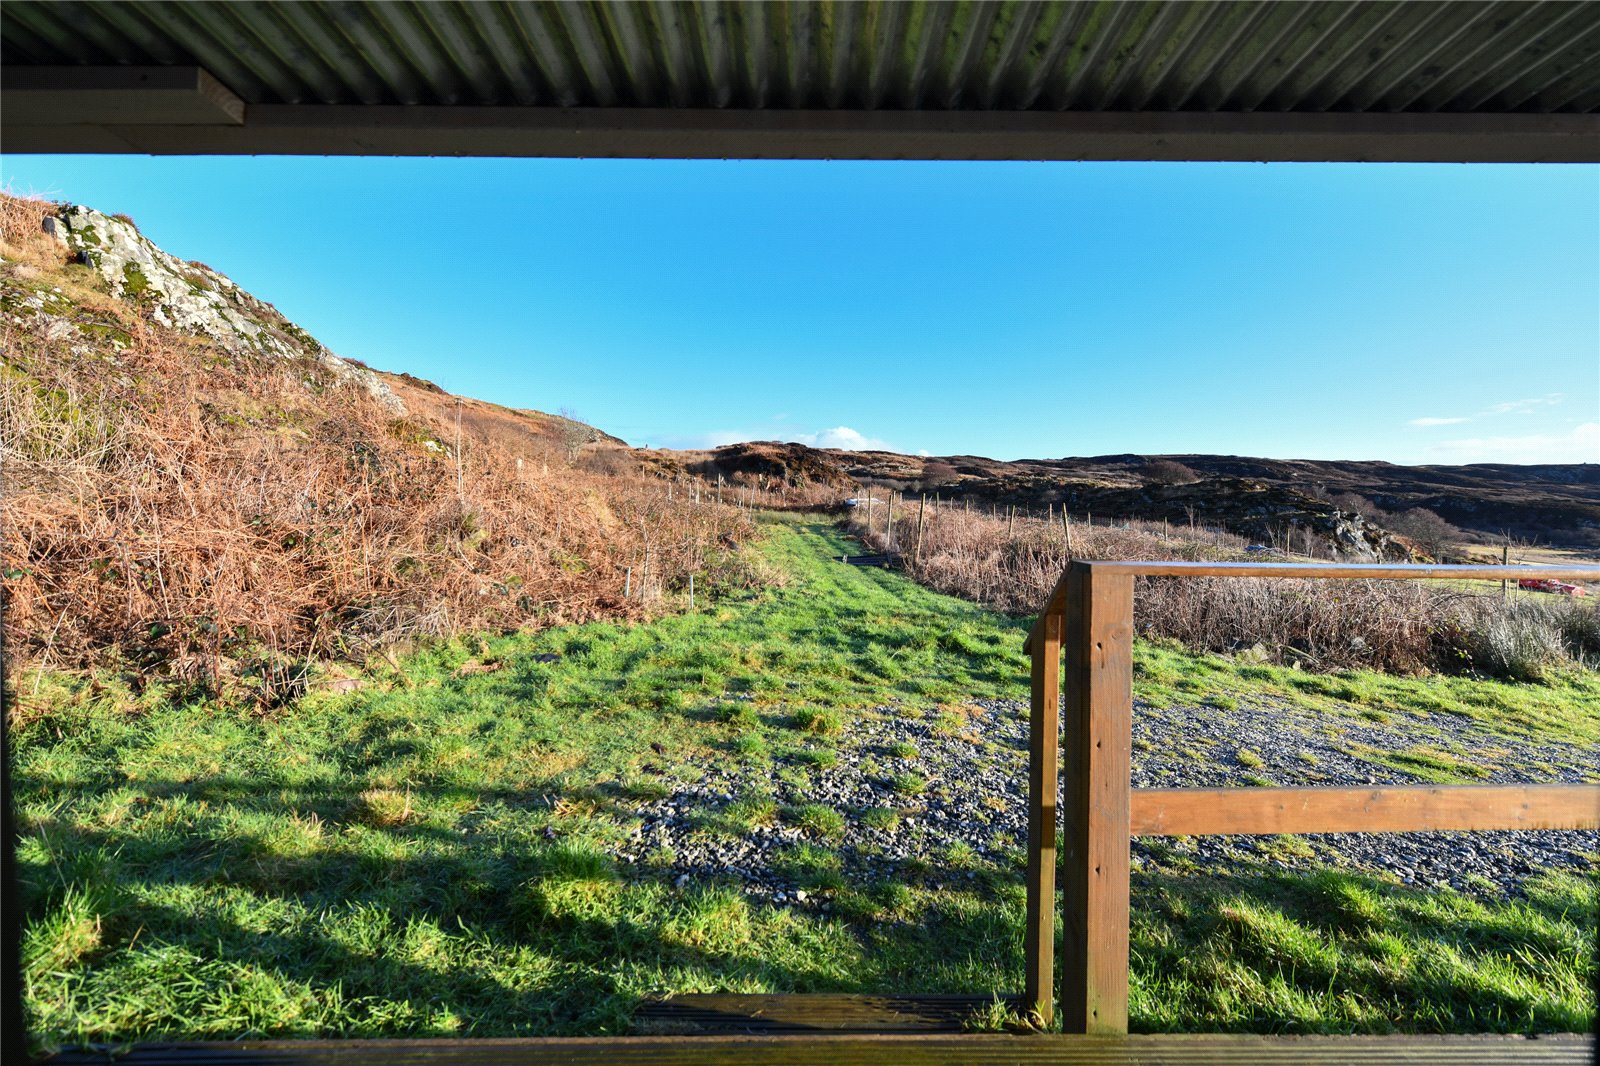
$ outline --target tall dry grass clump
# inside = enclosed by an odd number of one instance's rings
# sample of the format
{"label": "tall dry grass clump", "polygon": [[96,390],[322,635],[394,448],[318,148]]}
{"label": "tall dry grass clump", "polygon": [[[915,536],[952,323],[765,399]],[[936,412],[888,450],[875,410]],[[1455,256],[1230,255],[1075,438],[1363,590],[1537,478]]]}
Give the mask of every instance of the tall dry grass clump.
{"label": "tall dry grass clump", "polygon": [[[1558,668],[1600,666],[1600,605],[1581,600],[1512,598],[1427,582],[1141,578],[1135,601],[1135,625],[1142,635],[1173,639],[1195,650],[1238,653],[1318,671],[1363,667],[1403,673],[1434,669],[1469,670],[1517,680],[1535,680]],[[907,573],[923,584],[1008,613],[1027,615],[1037,611],[1070,560],[1233,561],[1249,559],[1246,540],[1223,531],[1134,520],[1099,524],[989,515],[956,506],[901,502],[894,511],[892,542],[882,499],[870,507],[855,507],[847,520],[855,533],[876,551],[896,550]]]}
{"label": "tall dry grass clump", "polygon": [[[901,553],[908,573],[920,582],[1007,613],[1026,614],[1038,609],[1070,559],[1116,559],[1195,560],[1241,557],[1247,541],[1220,530],[1178,530],[1139,520],[1085,524],[1081,519],[1069,526],[1058,521],[1024,517],[992,516],[957,505],[925,505],[919,530],[919,506],[914,500],[897,504],[894,515],[893,549]],[[856,534],[878,551],[889,550],[884,500],[875,496],[872,506],[852,508],[849,521]]]}
{"label": "tall dry grass clump", "polygon": [[0,368],[0,544],[3,548],[6,652],[13,662],[66,668],[119,665],[138,678],[162,677],[202,686],[240,685],[270,702],[295,684],[310,659],[358,655],[398,639],[642,614],[665,591],[733,548],[752,526],[737,507],[668,500],[659,480],[592,473],[538,453],[538,439],[497,440],[467,432],[457,450],[455,426],[420,408],[401,415],[382,397],[319,362],[242,353],[157,325],[139,305],[109,297],[90,268],[65,266],[62,246],[39,230],[49,206],[0,196],[0,236],[4,241],[4,361]]}

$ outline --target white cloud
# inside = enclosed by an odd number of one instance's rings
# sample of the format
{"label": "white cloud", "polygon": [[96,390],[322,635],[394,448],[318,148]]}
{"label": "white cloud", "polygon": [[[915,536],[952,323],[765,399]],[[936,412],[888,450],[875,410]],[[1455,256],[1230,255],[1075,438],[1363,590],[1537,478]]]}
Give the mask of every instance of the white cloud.
{"label": "white cloud", "polygon": [[865,436],[856,430],[846,426],[839,426],[812,433],[795,435],[794,440],[800,443],[819,448],[830,448],[844,450],[894,450],[892,446],[885,441]]}
{"label": "white cloud", "polygon": [[797,433],[781,427],[772,427],[762,430],[716,430],[684,435],[666,435],[660,438],[666,447],[688,450],[713,449],[731,444],[760,440],[792,441],[814,447],[847,450],[896,450],[890,443],[881,439],[867,436],[848,426],[838,426],[808,433]]}
{"label": "white cloud", "polygon": [[1490,436],[1443,441],[1428,447],[1427,454],[1430,461],[1448,463],[1600,463],[1600,422],[1587,422],[1573,427],[1570,431],[1521,435]]}
{"label": "white cloud", "polygon": [[1501,402],[1483,409],[1470,416],[1452,417],[1425,416],[1409,420],[1408,425],[1420,427],[1433,427],[1458,424],[1487,417],[1509,414],[1532,414],[1544,408],[1559,405],[1565,399],[1565,393],[1553,392],[1541,396]]}
{"label": "white cloud", "polygon": [[1558,404],[1564,399],[1564,393],[1552,392],[1543,396],[1504,402],[1492,405],[1479,414],[1484,415],[1514,413],[1531,413],[1539,408]]}

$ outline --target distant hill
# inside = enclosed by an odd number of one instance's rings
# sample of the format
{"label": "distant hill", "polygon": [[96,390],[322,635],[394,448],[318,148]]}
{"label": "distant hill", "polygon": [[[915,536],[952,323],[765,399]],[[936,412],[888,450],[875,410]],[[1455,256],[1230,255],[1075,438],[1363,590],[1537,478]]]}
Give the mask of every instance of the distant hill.
{"label": "distant hill", "polygon": [[1320,520],[1334,511],[1364,511],[1368,527],[1405,526],[1407,512],[1427,510],[1471,535],[1491,540],[1505,538],[1582,549],[1600,548],[1600,464],[1407,466],[1377,461],[1286,460],[1193,454],[1133,455],[1006,461],[968,455],[924,457],[877,451],[844,451],[770,442],[731,445],[702,455],[701,464],[730,471],[755,468],[799,482],[879,485],[990,505],[1061,509],[1115,516],[1221,523],[1245,535],[1268,537],[1290,522],[1335,528]]}

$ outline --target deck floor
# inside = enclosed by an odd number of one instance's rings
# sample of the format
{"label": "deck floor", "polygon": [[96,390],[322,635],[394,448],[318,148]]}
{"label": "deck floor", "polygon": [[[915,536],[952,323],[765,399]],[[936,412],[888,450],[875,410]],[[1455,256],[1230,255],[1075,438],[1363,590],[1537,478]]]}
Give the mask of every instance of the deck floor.
{"label": "deck floor", "polygon": [[[806,1033],[960,1033],[969,1029],[972,1018],[992,1006],[993,997],[962,995],[934,995],[906,996],[837,994],[681,994],[643,1002],[633,1015],[635,1035],[713,1035]],[[1021,1000],[1016,996],[1003,996],[1006,1005],[1014,1008]]]}
{"label": "deck floor", "polygon": [[787,1066],[886,1066],[893,1063],[1066,1066],[1196,1066],[1213,1063],[1301,1066],[1454,1066],[1461,1063],[1528,1063],[1537,1066],[1584,1066],[1594,1060],[1595,1038],[1572,1033],[1538,1038],[1486,1036],[1414,1036],[1301,1037],[1218,1035],[1141,1035],[1105,1038],[1064,1035],[933,1034],[874,1035],[645,1036],[604,1039],[584,1038],[376,1041],[244,1041],[233,1043],[143,1044],[128,1049],[64,1052],[49,1060],[53,1066],[117,1063],[133,1066],[172,1063],[182,1066],[352,1066],[357,1063],[381,1063],[385,1066],[512,1066],[629,1066],[633,1064],[783,1064]]}

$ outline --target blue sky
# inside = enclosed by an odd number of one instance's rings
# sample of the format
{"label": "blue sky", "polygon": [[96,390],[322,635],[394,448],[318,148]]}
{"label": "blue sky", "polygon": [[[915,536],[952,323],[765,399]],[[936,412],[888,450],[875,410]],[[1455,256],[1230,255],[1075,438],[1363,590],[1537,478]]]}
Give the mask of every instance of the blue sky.
{"label": "blue sky", "polygon": [[8,187],[130,214],[168,252],[210,263],[277,307],[339,353],[511,406],[571,410],[638,445],[695,446],[762,438],[1009,458],[1136,452],[1202,452],[1423,462],[1600,461],[1600,166],[737,162],[74,157],[10,156],[2,167]]}

